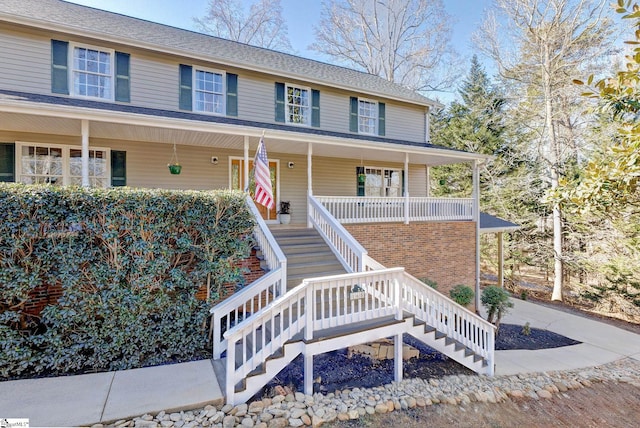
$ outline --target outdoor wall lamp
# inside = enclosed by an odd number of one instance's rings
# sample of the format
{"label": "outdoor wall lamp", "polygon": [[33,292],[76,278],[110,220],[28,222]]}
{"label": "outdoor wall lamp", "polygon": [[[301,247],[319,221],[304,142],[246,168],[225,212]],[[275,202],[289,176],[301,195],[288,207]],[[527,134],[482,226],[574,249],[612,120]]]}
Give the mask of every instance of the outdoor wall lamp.
{"label": "outdoor wall lamp", "polygon": [[288,168],[293,169],[295,164],[293,163],[295,162],[290,162],[292,161],[288,162]]}
{"label": "outdoor wall lamp", "polygon": [[214,156],[212,157],[211,158],[211,162],[213,165],[217,165],[219,161],[218,157]]}

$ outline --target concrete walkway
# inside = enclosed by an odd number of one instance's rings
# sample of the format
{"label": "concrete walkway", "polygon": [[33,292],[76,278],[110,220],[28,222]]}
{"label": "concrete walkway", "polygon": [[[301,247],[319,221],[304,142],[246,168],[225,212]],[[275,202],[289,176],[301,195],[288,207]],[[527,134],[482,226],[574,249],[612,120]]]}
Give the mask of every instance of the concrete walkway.
{"label": "concrete walkway", "polygon": [[[161,411],[176,411],[202,407],[208,404],[221,404],[224,400],[210,361],[206,360],[180,364],[96,374],[50,378],[0,382],[0,418],[28,418],[31,426],[70,426],[89,425],[101,421],[113,421]],[[582,342],[578,345],[537,351],[518,350],[512,351],[496,351],[496,375],[573,369],[599,365],[627,357],[640,360],[640,336],[606,324],[521,300],[514,300],[514,307],[502,322],[523,325],[528,321],[531,327],[546,329]]]}

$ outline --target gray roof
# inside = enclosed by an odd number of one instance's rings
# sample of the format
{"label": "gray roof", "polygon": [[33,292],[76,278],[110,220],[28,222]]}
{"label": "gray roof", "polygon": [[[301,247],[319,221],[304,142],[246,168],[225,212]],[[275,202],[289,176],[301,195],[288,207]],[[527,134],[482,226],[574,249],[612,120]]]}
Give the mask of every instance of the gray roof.
{"label": "gray roof", "polygon": [[439,104],[411,90],[374,75],[275,51],[252,46],[119,14],[57,0],[1,0],[0,5],[0,21],[7,20],[52,30],[92,37],[163,52],[220,63],[244,69],[255,70],[283,77],[295,78],[312,83],[330,86],[423,105],[437,105]]}
{"label": "gray roof", "polygon": [[482,212],[480,212],[480,233],[511,232],[520,229],[520,225],[513,223],[495,216]]}

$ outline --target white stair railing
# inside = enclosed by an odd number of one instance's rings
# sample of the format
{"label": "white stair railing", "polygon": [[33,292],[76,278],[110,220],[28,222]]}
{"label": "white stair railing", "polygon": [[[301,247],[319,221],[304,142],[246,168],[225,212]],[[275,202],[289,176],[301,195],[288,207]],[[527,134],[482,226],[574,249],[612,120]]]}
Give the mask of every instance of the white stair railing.
{"label": "white stair railing", "polygon": [[336,219],[315,197],[309,195],[308,200],[308,212],[310,222],[316,229],[332,249],[335,254],[348,272],[362,272],[365,268],[365,259],[367,252],[362,246]]}
{"label": "white stair railing", "polygon": [[[486,374],[493,375],[495,327],[477,315],[452,301],[405,272],[403,267],[308,279],[256,314],[248,321],[235,326],[223,334],[227,342],[226,381],[225,387],[227,402],[234,404],[235,386],[263,364],[278,351],[285,353],[285,344],[295,338],[298,345],[295,349],[295,353],[305,352],[306,343],[313,343],[314,332],[329,329],[333,330],[359,322],[393,317],[400,321],[406,312],[460,343],[486,360]],[[345,347],[355,341],[346,332],[342,337]],[[269,373],[269,366],[263,367],[264,372],[271,378],[278,373]],[[408,330],[414,323],[404,323],[397,326]],[[470,358],[464,353],[453,358]],[[452,348],[450,357],[458,351]],[[291,352],[288,359],[295,357]]]}
{"label": "white stair railing", "polygon": [[250,196],[247,195],[246,202],[256,221],[256,225],[253,232],[253,236],[260,248],[270,271],[266,274],[231,296],[211,309],[212,319],[212,327],[213,359],[219,359],[224,351],[228,349],[228,345],[223,333],[245,319],[250,315],[259,311],[285,292],[287,280],[287,260]]}
{"label": "white stair railing", "polygon": [[403,309],[428,325],[472,350],[476,354],[484,358],[488,362],[489,374],[493,374],[494,349],[495,341],[495,326],[469,310],[451,300],[406,272],[404,272],[401,296]]}

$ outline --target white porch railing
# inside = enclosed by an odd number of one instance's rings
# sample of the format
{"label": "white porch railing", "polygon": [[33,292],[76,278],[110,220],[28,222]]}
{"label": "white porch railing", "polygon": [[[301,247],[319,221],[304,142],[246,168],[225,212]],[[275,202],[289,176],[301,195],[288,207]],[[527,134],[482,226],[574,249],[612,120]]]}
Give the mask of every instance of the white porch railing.
{"label": "white porch railing", "polygon": [[393,197],[349,197],[315,196],[316,200],[322,204],[340,223],[394,222],[415,221],[444,221],[473,220],[473,198],[433,198],[427,197],[415,198]]}
{"label": "white porch railing", "polygon": [[250,196],[246,197],[246,202],[256,221],[256,225],[252,235],[260,247],[270,272],[250,284],[211,309],[212,321],[213,359],[219,359],[223,351],[227,350],[227,341],[222,334],[251,314],[259,311],[278,297],[283,295],[286,289],[287,277],[287,260]]}
{"label": "white porch railing", "polygon": [[311,223],[329,245],[348,272],[362,272],[365,268],[365,256],[367,256],[367,251],[362,246],[336,219],[325,207],[322,203],[313,196],[308,196],[308,215]]}
{"label": "white porch railing", "polygon": [[[232,328],[224,334],[228,343],[226,367],[226,402],[234,404],[235,384],[239,382],[297,335],[295,354],[306,352],[305,344],[313,339],[315,331],[340,328],[358,322],[393,317],[400,321],[405,312],[413,314],[417,320],[421,321],[454,339],[485,359],[486,374],[493,375],[495,326],[452,301],[405,272],[403,267],[382,270],[308,279],[253,316],[250,322],[243,323]],[[398,324],[399,329],[413,328],[413,323]],[[353,341],[345,330],[345,347]],[[305,390],[312,385],[306,377],[312,374],[305,373]]]}

